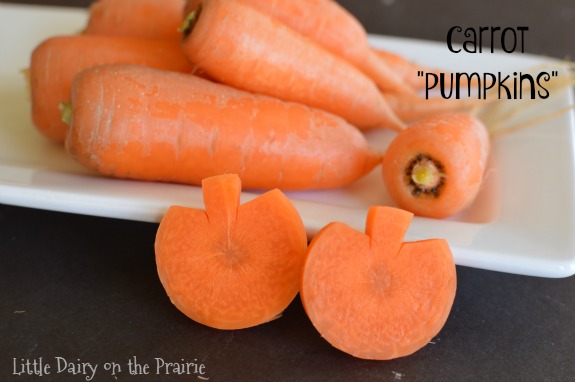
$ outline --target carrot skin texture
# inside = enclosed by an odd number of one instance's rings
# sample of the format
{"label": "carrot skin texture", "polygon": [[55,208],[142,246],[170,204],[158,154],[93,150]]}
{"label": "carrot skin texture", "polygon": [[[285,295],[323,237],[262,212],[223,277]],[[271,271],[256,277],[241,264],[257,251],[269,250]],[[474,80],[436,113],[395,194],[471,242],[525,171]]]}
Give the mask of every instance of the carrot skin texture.
{"label": "carrot skin texture", "polygon": [[[399,54],[379,48],[372,48],[372,52],[387,64],[387,67],[395,73],[402,81],[415,90],[422,90],[426,88],[426,76],[417,76],[419,70],[425,73],[431,73],[440,76],[443,72],[446,87],[451,85],[451,76],[449,71],[442,70],[435,68],[431,68],[425,67],[409,60]],[[473,86],[477,86],[477,81],[475,77],[470,81],[472,82],[462,85]]]}
{"label": "carrot skin texture", "polygon": [[418,96],[413,96],[401,94],[385,94],[384,97],[396,115],[403,121],[412,124],[426,118],[448,113],[465,112],[485,104],[485,101],[472,98],[452,99],[445,99],[441,97],[428,98],[428,99]]}
{"label": "carrot skin texture", "polygon": [[358,358],[380,360],[386,360],[408,356],[425,346],[441,329],[449,316],[456,293],[456,269],[450,249],[445,240],[433,239],[411,242],[401,242],[412,216],[409,212],[386,207],[377,206],[370,208],[366,224],[366,235],[342,223],[331,223],[318,232],[308,247],[300,291],[305,310],[318,332],[334,347]]}
{"label": "carrot skin texture", "polygon": [[425,68],[415,63],[396,53],[377,48],[372,48],[372,52],[385,62],[386,62],[388,67],[407,84],[413,88],[418,90],[425,89],[426,84],[425,81],[425,77],[418,76],[418,71],[421,71],[437,73],[438,71],[434,69]]}
{"label": "carrot skin texture", "polygon": [[182,10],[185,4],[185,0],[98,0],[90,5],[88,21],[84,31],[85,34],[160,39],[179,41],[181,34],[178,29],[183,19]]}
{"label": "carrot skin texture", "polygon": [[192,28],[183,41],[183,50],[188,58],[216,80],[238,88],[279,98],[283,100],[301,103],[339,115],[360,129],[387,127],[400,130],[406,126],[394,114],[374,83],[354,66],[324,49],[272,17],[238,1],[224,0],[207,0],[202,3]]}
{"label": "carrot skin texture", "polygon": [[341,187],[358,179],[372,170],[381,160],[380,154],[371,149],[362,133],[337,116],[299,104],[283,102],[274,98],[246,92],[186,74],[156,70],[140,66],[119,64],[96,67],[83,72],[76,77],[72,91],[72,117],[66,141],[67,152],[81,164],[108,176],[199,185],[204,178],[225,173],[239,174],[245,189],[312,189]]}
{"label": "carrot skin texture", "polygon": [[[450,113],[434,116],[420,121],[397,135],[390,144],[384,156],[382,164],[382,172],[386,189],[399,207],[410,211],[420,216],[440,219],[454,215],[470,205],[477,195],[482,184],[490,149],[490,139],[487,129],[479,120],[467,113]],[[428,156],[439,162],[442,166],[443,180],[442,184],[438,189],[438,195],[420,193],[415,194],[408,168],[419,155]]]}
{"label": "carrot skin texture", "polygon": [[71,36],[56,36],[46,39],[35,48],[31,56],[30,71],[31,104],[33,121],[38,130],[49,139],[56,142],[64,142],[67,126],[61,119],[60,103],[69,101],[72,81],[74,76],[82,70],[94,66],[110,63],[121,62],[145,65],[161,69],[188,72],[192,70],[192,65],[182,54],[179,43],[129,38],[98,36],[69,35]]}
{"label": "carrot skin texture", "polygon": [[[370,78],[382,91],[403,94],[413,94],[412,90],[403,80],[400,76],[396,75],[379,56],[372,51],[369,45],[367,32],[358,20],[336,1],[328,0],[293,0],[289,1],[277,0],[238,0],[252,7],[277,19],[295,31],[310,39],[328,51],[352,64]],[[202,1],[198,0],[187,0],[186,5],[186,15],[195,9]]]}
{"label": "carrot skin texture", "polygon": [[307,243],[305,228],[297,210],[285,195],[277,189],[267,192],[252,200],[240,205],[239,196],[241,185],[239,178],[234,173],[205,179],[202,186],[206,208],[205,210],[174,206],[170,207],[161,221],[156,235],[155,248],[158,275],[173,304],[191,319],[208,326],[226,330],[247,328],[265,323],[277,317],[297,295]]}

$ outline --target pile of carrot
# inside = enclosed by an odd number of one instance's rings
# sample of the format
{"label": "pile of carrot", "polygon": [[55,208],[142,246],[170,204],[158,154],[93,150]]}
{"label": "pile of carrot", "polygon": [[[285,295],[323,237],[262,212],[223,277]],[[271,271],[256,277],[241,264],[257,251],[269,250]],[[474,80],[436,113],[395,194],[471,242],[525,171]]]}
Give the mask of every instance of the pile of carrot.
{"label": "pile of carrot", "polygon": [[53,36],[42,42],[33,52],[29,69],[33,121],[38,130],[49,139],[63,144],[70,156],[83,165],[104,175],[113,177],[200,185],[203,178],[226,173],[238,173],[246,189],[312,190],[344,187],[365,176],[381,163],[384,153],[371,148],[363,133],[367,129],[386,128],[401,132],[413,121],[442,112],[457,110],[462,105],[438,101],[427,103],[417,95],[419,84],[408,81],[398,67],[413,68],[414,64],[388,52],[371,48],[362,25],[338,3],[331,0],[296,0],[288,2],[255,0],[98,0],[91,5],[85,30],[79,35]]}

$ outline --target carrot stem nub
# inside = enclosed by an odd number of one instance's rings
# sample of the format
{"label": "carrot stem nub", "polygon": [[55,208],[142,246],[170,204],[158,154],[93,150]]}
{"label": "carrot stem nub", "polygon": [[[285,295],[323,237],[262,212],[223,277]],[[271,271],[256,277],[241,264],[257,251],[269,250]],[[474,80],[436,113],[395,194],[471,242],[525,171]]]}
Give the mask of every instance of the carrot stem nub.
{"label": "carrot stem nub", "polygon": [[58,107],[61,113],[61,119],[65,124],[69,125],[71,121],[72,115],[72,107],[71,102],[61,102]]}
{"label": "carrot stem nub", "polygon": [[370,237],[370,246],[373,248],[379,248],[379,250],[384,250],[392,256],[399,252],[400,247],[413,217],[413,213],[401,209],[384,206],[373,206],[368,209],[366,221],[365,230],[366,235]]}
{"label": "carrot stem nub", "polygon": [[194,27],[200,15],[202,8],[202,4],[199,4],[197,8],[192,11],[187,15],[182,24],[179,28],[179,31],[183,34],[182,38],[185,39],[190,34]]}
{"label": "carrot stem nub", "polygon": [[224,174],[226,175],[216,176],[204,179],[202,182],[203,198],[207,215],[210,222],[218,222],[215,224],[226,224],[232,228],[236,219],[238,207],[240,203],[241,185],[241,181],[238,175],[234,174]]}

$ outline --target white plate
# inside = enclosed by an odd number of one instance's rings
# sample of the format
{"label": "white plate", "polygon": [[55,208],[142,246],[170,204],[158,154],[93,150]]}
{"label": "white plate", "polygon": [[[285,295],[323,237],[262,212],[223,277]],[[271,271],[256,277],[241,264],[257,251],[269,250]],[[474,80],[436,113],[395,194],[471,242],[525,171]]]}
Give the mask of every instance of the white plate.
{"label": "white plate", "polygon": [[[457,264],[506,272],[547,277],[566,277],[575,273],[574,144],[574,115],[569,112],[518,131],[494,141],[490,165],[484,186],[474,205],[462,213],[447,220],[415,218],[405,240],[439,237],[447,239],[452,248]],[[29,105],[23,78],[19,71],[28,66],[30,53],[39,42],[49,36],[80,31],[86,22],[86,10],[54,7],[0,5],[0,203],[76,213],[158,223],[167,207],[174,204],[202,207],[201,191],[198,187],[107,179],[85,170],[67,157],[61,146],[48,142],[36,132],[31,122]],[[302,216],[310,236],[330,221],[343,221],[363,231],[367,207],[377,204],[393,205],[383,186],[380,169],[376,168],[373,173],[346,189],[317,192],[298,192],[289,194]],[[520,54],[456,54],[449,52],[445,44],[376,36],[371,36],[372,43],[400,53],[427,66],[469,72],[524,70],[542,62],[543,58]],[[573,103],[573,96],[569,88],[551,92],[551,98],[529,106],[529,117],[544,115]],[[369,136],[374,145],[385,147],[390,139],[389,133],[381,132]],[[252,198],[253,194],[243,193],[243,201]]]}

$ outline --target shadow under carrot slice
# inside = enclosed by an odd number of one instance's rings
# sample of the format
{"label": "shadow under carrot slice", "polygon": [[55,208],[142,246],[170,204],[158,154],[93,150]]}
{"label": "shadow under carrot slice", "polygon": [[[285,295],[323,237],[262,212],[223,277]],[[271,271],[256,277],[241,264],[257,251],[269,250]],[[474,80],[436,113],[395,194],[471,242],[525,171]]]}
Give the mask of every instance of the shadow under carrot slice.
{"label": "shadow under carrot slice", "polygon": [[307,244],[305,228],[297,210],[285,195],[277,189],[268,192],[240,205],[241,182],[236,174],[206,178],[202,184],[205,210],[174,206],[170,207],[159,225],[155,243],[157,269],[161,282],[173,304],[190,318],[202,324],[219,329],[239,329],[260,325],[278,317],[297,295]]}
{"label": "shadow under carrot slice", "polygon": [[410,355],[425,346],[441,329],[449,316],[456,292],[456,270],[452,254],[447,243],[441,239],[432,239],[413,242],[402,242],[413,215],[406,211],[389,207],[375,206],[368,210],[365,234],[342,223],[332,223],[323,228],[312,240],[308,248],[300,290],[300,295],[306,312],[318,332],[334,347],[358,358],[381,360],[387,360]]}

